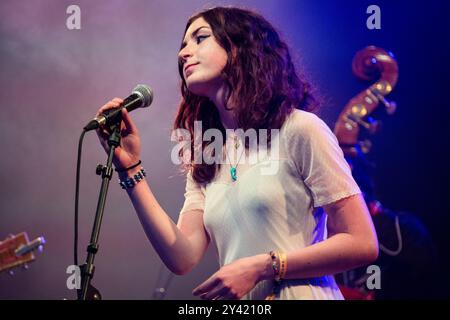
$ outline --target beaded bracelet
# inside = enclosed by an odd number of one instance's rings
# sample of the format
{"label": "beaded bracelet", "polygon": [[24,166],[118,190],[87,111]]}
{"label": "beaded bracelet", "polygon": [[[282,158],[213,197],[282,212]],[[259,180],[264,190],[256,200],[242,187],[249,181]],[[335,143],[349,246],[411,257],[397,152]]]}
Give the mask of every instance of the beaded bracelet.
{"label": "beaded bracelet", "polygon": [[124,190],[127,189],[133,188],[138,183],[143,180],[146,176],[146,173],[144,169],[142,167],[141,170],[133,176],[126,179],[124,180],[120,180],[119,178],[119,184]]}
{"label": "beaded bracelet", "polygon": [[282,270],[280,268],[281,264],[281,260],[280,258],[284,254],[277,251],[270,251],[269,254],[271,256],[272,260],[272,268],[274,272],[275,277],[273,285],[273,289],[271,293],[264,299],[267,300],[275,300],[278,295],[279,295],[281,288],[281,274]]}
{"label": "beaded bracelet", "polygon": [[279,278],[280,273],[279,262],[279,253],[276,251],[270,251],[270,255],[272,260],[272,268],[274,272],[275,277],[275,281],[280,281],[280,276]]}

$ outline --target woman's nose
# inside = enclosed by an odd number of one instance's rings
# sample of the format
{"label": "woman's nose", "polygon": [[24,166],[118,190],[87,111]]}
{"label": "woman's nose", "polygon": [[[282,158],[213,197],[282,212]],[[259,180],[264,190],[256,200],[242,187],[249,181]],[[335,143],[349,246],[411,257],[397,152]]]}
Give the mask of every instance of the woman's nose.
{"label": "woman's nose", "polygon": [[188,57],[192,56],[191,50],[186,46],[179,52],[178,56],[179,58],[183,63],[187,61]]}

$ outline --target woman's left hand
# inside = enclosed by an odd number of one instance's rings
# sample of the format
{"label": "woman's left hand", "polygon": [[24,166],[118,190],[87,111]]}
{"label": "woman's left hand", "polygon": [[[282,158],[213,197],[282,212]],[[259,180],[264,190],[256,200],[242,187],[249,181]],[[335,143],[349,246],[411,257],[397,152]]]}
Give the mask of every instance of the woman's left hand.
{"label": "woman's left hand", "polygon": [[253,289],[259,281],[273,277],[273,271],[271,265],[271,257],[267,254],[262,254],[240,259],[222,267],[208,279],[193,290],[193,295],[198,296],[203,299],[207,300],[214,299],[240,299]]}

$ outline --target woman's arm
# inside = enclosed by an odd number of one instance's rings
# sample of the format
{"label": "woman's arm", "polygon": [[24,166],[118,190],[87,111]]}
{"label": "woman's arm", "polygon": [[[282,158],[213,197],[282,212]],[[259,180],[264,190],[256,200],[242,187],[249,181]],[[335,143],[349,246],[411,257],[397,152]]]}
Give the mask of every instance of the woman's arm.
{"label": "woman's arm", "polygon": [[[175,274],[185,274],[194,267],[201,258],[206,250],[209,240],[203,226],[203,210],[193,209],[187,210],[180,217],[178,227],[161,207],[155,198],[145,179],[131,189],[126,189],[146,234],[155,249],[168,268]],[[123,107],[122,112],[122,121],[120,126],[122,138],[120,146],[115,149],[113,161],[116,168],[127,168],[136,163],[141,157],[141,141],[139,131],[127,111]],[[123,102],[121,98],[115,98],[100,108],[97,112],[96,117],[108,110],[120,107]],[[108,154],[110,149],[108,144],[109,134],[107,128],[99,128],[97,132],[100,142]],[[119,177],[122,181],[136,174],[141,169],[137,167],[131,170],[119,172]]]}
{"label": "woman's arm", "polygon": [[[362,196],[358,194],[338,201],[323,207],[328,215],[327,225],[328,229],[328,238],[323,241],[295,251],[287,252],[287,268],[285,276],[286,279],[296,279],[316,277],[338,273],[364,265],[368,264],[377,259],[378,253],[378,242],[376,234],[369,212]],[[263,277],[270,278],[274,276],[267,272]],[[261,262],[266,257],[261,257]]]}
{"label": "woman's arm", "polygon": [[[362,196],[358,194],[338,201],[324,207],[328,215],[328,238],[323,241],[295,251],[287,252],[287,268],[284,279],[297,279],[317,277],[333,274],[367,264],[375,260],[378,255],[378,242],[372,221]],[[203,299],[212,299],[218,297],[228,299],[240,299],[251,290],[259,281],[274,279],[274,272],[272,268],[272,260],[267,252],[253,256],[239,259],[223,267],[192,291],[194,295],[198,295]]]}
{"label": "woman's arm", "polygon": [[[178,275],[184,274],[190,271],[202,258],[208,246],[209,240],[203,224],[203,211],[199,210],[192,210],[181,215],[177,226],[160,205],[154,196],[146,180],[142,180],[134,188],[126,190],[131,200],[146,234],[151,243],[169,270]],[[138,168],[128,173],[129,177],[133,175],[141,168]],[[121,180],[126,179],[126,176],[120,176]]]}

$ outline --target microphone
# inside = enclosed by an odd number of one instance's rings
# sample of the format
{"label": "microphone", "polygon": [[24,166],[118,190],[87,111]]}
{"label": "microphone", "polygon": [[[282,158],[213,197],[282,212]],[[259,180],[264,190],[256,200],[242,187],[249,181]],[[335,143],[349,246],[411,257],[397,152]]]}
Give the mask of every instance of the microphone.
{"label": "microphone", "polygon": [[95,130],[101,126],[115,124],[121,120],[121,113],[123,108],[127,109],[128,113],[138,108],[142,108],[147,107],[152,103],[153,97],[153,92],[149,87],[145,85],[139,84],[133,90],[131,95],[125,98],[120,108],[107,110],[100,115],[89,122],[83,129],[85,131]]}

